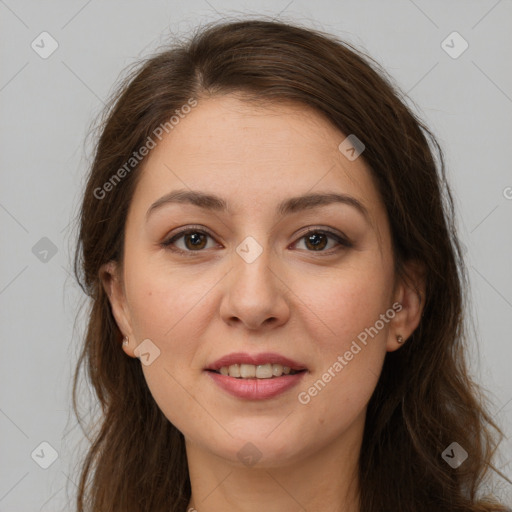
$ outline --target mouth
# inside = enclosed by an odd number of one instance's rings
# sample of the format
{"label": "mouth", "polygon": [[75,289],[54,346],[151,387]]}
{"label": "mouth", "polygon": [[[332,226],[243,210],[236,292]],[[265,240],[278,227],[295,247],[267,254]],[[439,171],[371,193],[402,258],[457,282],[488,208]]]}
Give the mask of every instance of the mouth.
{"label": "mouth", "polygon": [[235,353],[221,358],[204,369],[214,383],[223,391],[239,399],[253,401],[275,399],[298,385],[309,371],[304,365],[282,355],[273,353],[267,353],[251,355],[246,353]]}
{"label": "mouth", "polygon": [[306,372],[307,368],[303,365],[279,354],[271,353],[257,354],[253,355],[242,353],[236,353],[224,357],[218,360],[205,369],[206,371],[238,379],[274,379],[282,377],[292,376],[301,373]]}
{"label": "mouth", "polygon": [[292,369],[291,367],[278,364],[273,364],[267,363],[262,365],[240,364],[233,364],[229,366],[223,366],[218,370],[207,369],[207,371],[239,379],[272,379],[304,372],[307,371],[304,369],[300,370]]}

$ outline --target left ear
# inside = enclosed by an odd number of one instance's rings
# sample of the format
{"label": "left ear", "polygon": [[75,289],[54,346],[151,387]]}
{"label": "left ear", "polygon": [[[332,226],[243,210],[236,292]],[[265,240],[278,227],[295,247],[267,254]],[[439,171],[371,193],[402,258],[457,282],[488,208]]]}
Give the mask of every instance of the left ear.
{"label": "left ear", "polygon": [[[386,347],[389,352],[394,351],[401,347],[412,334],[419,324],[421,319],[425,302],[426,293],[426,270],[424,264],[416,260],[410,260],[404,264],[405,277],[400,280],[395,287],[394,302],[401,305],[401,309],[393,308],[396,312],[395,317],[391,320]],[[403,343],[398,343],[397,339],[398,335],[402,337]]]}

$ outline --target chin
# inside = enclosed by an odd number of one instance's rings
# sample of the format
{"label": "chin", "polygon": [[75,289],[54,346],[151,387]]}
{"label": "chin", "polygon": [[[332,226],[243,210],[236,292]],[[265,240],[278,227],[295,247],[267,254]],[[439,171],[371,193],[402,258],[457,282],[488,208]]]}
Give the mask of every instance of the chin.
{"label": "chin", "polygon": [[303,446],[298,443],[304,443],[304,439],[299,436],[290,436],[290,432],[268,435],[267,429],[257,431],[254,427],[243,430],[244,434],[234,435],[232,439],[227,434],[222,441],[211,437],[203,440],[203,447],[221,458],[241,467],[271,468],[288,465],[300,459],[306,450],[311,447]]}

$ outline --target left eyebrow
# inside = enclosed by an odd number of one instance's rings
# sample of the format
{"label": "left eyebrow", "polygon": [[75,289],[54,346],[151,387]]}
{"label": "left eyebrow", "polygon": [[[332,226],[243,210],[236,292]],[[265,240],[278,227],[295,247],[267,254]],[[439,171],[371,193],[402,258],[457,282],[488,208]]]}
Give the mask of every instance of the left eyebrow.
{"label": "left eyebrow", "polygon": [[[359,200],[352,196],[346,194],[332,193],[313,193],[289,198],[278,204],[276,211],[278,215],[283,216],[300,211],[326,206],[335,203],[345,204],[351,206],[364,216],[368,222],[370,217],[367,209]],[[149,208],[146,213],[146,219],[148,219],[151,213],[164,205],[176,203],[187,204],[191,204],[203,209],[225,213],[229,213],[228,204],[224,199],[216,195],[199,191],[182,189],[175,190],[163,196],[154,202]]]}

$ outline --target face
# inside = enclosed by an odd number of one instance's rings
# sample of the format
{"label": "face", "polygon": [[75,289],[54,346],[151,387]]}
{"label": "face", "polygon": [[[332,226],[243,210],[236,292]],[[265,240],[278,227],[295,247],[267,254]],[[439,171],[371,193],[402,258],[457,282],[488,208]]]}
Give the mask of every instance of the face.
{"label": "face", "polygon": [[147,157],[127,215],[123,266],[106,266],[103,278],[120,331],[131,340],[124,350],[131,358],[139,354],[149,390],[165,415],[185,436],[187,444],[240,465],[244,451],[254,451],[261,465],[273,466],[298,460],[362,432],[366,407],[377,382],[386,352],[397,349],[396,335],[406,338],[418,323],[413,301],[406,287],[396,280],[387,214],[363,157],[349,160],[337,147],[347,137],[317,113],[301,105],[255,106],[229,95],[203,100],[175,126]]}

